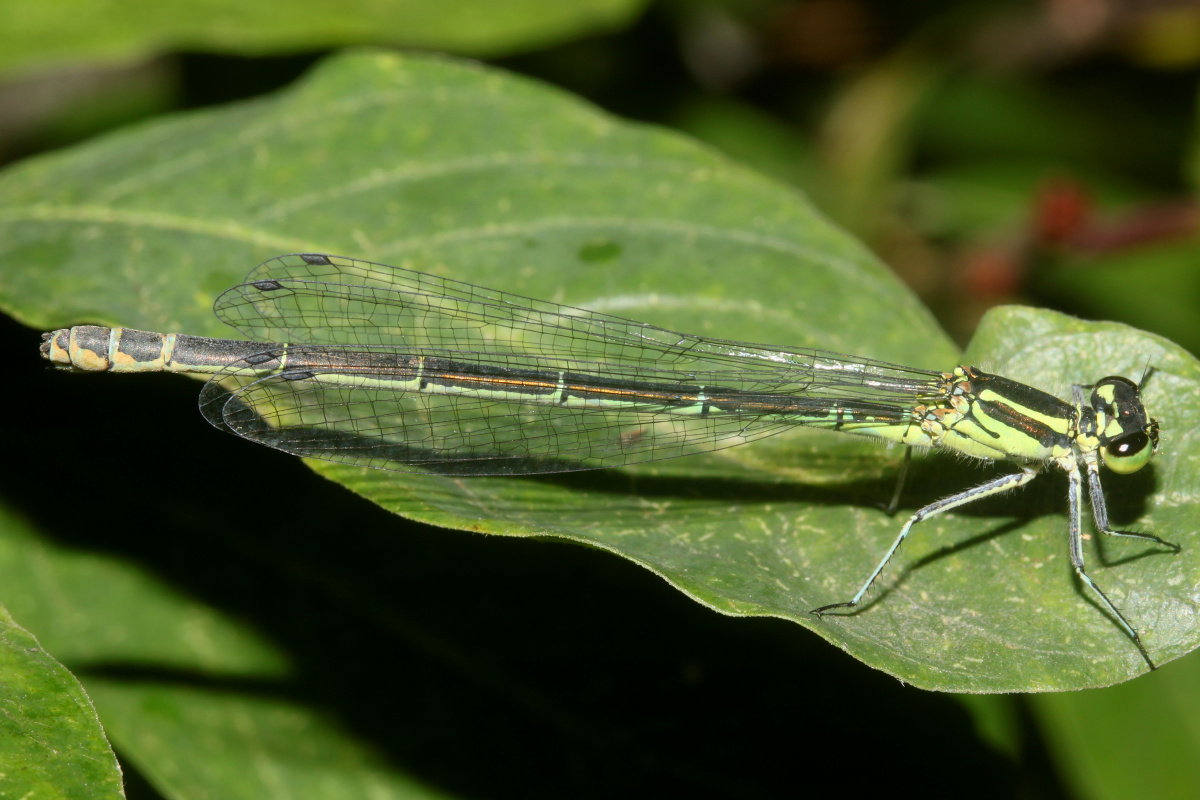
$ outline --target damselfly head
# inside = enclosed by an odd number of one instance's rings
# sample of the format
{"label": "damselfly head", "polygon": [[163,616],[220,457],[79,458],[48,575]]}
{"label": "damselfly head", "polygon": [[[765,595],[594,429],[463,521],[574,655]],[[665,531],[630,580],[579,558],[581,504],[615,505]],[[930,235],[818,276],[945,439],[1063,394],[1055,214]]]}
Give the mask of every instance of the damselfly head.
{"label": "damselfly head", "polygon": [[1099,432],[1101,457],[1109,469],[1120,474],[1136,472],[1146,465],[1158,447],[1159,429],[1157,421],[1149,417],[1141,400],[1139,384],[1120,376],[1109,376],[1095,384],[1091,396],[1091,405],[1103,423]]}

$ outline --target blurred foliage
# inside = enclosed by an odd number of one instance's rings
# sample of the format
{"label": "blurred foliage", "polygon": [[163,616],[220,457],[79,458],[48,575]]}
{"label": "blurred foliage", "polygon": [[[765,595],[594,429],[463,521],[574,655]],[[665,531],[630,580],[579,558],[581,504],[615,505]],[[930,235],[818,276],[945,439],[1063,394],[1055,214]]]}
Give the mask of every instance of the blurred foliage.
{"label": "blurred foliage", "polygon": [[[410,39],[365,26],[321,36],[321,25],[281,48],[238,21],[232,36],[202,6],[171,35],[110,25],[88,25],[72,3],[30,3],[24,13],[41,31],[5,48],[29,66],[0,87],[0,159],[12,161],[162,113],[253,97],[291,82],[328,48],[350,43],[404,44],[477,55],[510,54],[492,63],[554,83],[623,116],[678,127],[768,174],[801,186],[827,215],[865,241],[919,293],[953,338],[965,343],[985,311],[998,303],[1021,302],[1144,327],[1200,353],[1196,186],[1200,173],[1196,112],[1200,11],[1193,2],[1121,0],[914,0],[662,0],[613,33],[635,3],[601,20],[512,37],[512,19],[484,3],[471,19],[476,38],[464,44],[462,23],[443,26],[444,35]],[[446,704],[443,715],[425,708],[431,739],[387,743],[386,752],[411,754],[421,778],[476,796],[528,796],[525,777],[546,769],[531,752],[551,752],[556,787],[590,786],[574,795],[603,794],[597,763],[663,795],[686,787],[691,796],[786,797],[789,785],[815,789],[813,770],[785,769],[813,752],[825,764],[841,756],[927,788],[972,785],[981,796],[1112,798],[1198,796],[1200,663],[1194,655],[1118,688],[1051,696],[975,698],[967,704],[976,732],[940,698],[901,690],[799,638],[788,626],[721,620],[657,588],[630,566],[557,553],[541,562],[534,542],[510,563],[497,546],[416,528],[417,558],[432,566],[431,582],[463,579],[463,553],[484,549],[465,583],[498,582],[484,597],[498,597],[507,572],[528,590],[491,609],[456,608],[493,621],[495,637],[536,650],[550,638],[576,657],[560,665],[580,682],[556,687],[555,705],[530,691],[514,658],[506,677],[529,748],[503,746],[466,774],[463,764],[511,735],[503,705]],[[187,586],[190,553],[185,541],[155,552],[155,530],[106,544]],[[22,425],[8,450],[13,472],[55,467],[33,453],[87,455]],[[153,389],[100,388],[93,419],[116,418],[150,390],[185,408],[195,388]],[[323,673],[328,690],[316,703],[339,709],[343,723],[370,740],[369,710]],[[245,578],[229,605],[249,618],[259,609],[253,552],[238,555]],[[576,612],[557,617],[538,597],[564,604],[596,604],[588,648],[569,637],[580,627]],[[199,797],[149,769],[127,781],[128,791]],[[716,747],[699,735],[718,706],[745,726]],[[549,731],[580,731],[581,710],[604,720],[601,738],[556,737]],[[664,735],[679,747],[656,764],[630,757]],[[438,684],[442,699],[470,696],[477,683],[456,677]],[[123,678],[95,665],[83,686],[115,686]],[[437,673],[441,662],[405,654],[419,679]],[[34,497],[31,481],[13,479],[5,496],[14,501]],[[1165,448],[1184,448],[1191,432],[1163,430]],[[190,688],[184,672],[155,675],[168,688]],[[717,779],[696,769],[705,757],[726,766]],[[8,392],[10,418],[28,419],[29,409]],[[258,702],[253,719],[282,718],[268,702]],[[228,515],[254,513],[225,499],[213,502]],[[453,733],[474,728],[459,759]],[[229,461],[258,462],[230,442]],[[496,657],[482,646],[454,663]],[[520,614],[531,617],[519,632],[502,623]],[[439,652],[445,636],[423,641],[422,652]],[[504,31],[503,46],[481,45],[490,32]],[[327,591],[299,601],[320,604],[338,595]],[[116,688],[96,701],[115,705],[123,701]],[[638,598],[622,613],[616,601],[630,592]],[[447,18],[470,5],[444,1]],[[253,682],[236,675],[232,685],[250,692]],[[204,735],[211,746],[225,734],[216,727]],[[544,683],[553,678],[544,667],[530,672]],[[86,538],[67,543],[86,550],[97,545]],[[471,630],[460,641],[479,642],[482,631]]]}
{"label": "blurred foliage", "polygon": [[452,52],[493,55],[527,49],[621,25],[640,9],[644,0],[575,0],[567,4],[552,0],[507,0],[501,10],[487,0],[455,0],[433,4],[419,0],[343,0],[337,4],[321,0],[292,0],[286,8],[268,3],[232,3],[216,0],[74,0],[69,4],[23,0],[6,0],[4,25],[0,30],[0,73],[19,73],[71,64],[121,63],[181,49],[247,55],[279,54],[368,42],[441,49]]}

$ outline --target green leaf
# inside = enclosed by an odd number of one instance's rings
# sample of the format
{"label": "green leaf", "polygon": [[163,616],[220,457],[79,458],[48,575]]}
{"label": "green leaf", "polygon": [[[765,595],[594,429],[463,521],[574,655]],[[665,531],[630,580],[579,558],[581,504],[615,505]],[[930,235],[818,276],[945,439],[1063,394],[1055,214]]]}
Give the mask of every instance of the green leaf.
{"label": "green leaf", "polygon": [[60,799],[77,798],[124,798],[121,772],[88,696],[73,675],[45,651],[34,636],[16,624],[6,609],[0,607],[0,709],[0,795],[17,798],[32,797]]}
{"label": "green leaf", "polygon": [[338,725],[312,709],[291,701],[187,686],[96,680],[88,681],[106,719],[111,719],[114,737],[137,755],[137,764],[165,795],[183,798],[220,798],[230,800],[258,800],[267,796],[327,800],[350,797],[373,797],[401,800],[443,800],[454,796],[426,786],[402,772],[340,730]]}
{"label": "green leaf", "polygon": [[[314,468],[389,509],[436,524],[520,535],[558,535],[608,549],[643,565],[722,613],[781,616],[805,624],[862,660],[921,687],[957,691],[1048,691],[1110,684],[1145,671],[1146,665],[1120,629],[1095,607],[1073,578],[1066,551],[1065,480],[1058,475],[1040,478],[1031,489],[928,521],[916,529],[865,611],[814,623],[807,610],[856,590],[894,537],[900,522],[871,507],[869,499],[810,485],[854,472],[851,452],[832,437],[787,444],[791,465],[771,449],[765,456],[747,455],[750,464],[769,464],[771,478],[721,467],[687,469],[673,462],[637,470],[637,480],[473,481],[451,489],[435,479],[397,482],[385,473],[317,463]],[[1196,407],[1167,400],[1197,396],[1200,368],[1186,352],[1168,342],[1119,325],[1087,323],[1050,312],[1010,307],[992,312],[981,325],[968,361],[1007,366],[1003,374],[1036,385],[1064,388],[1120,371],[1137,376],[1146,362],[1157,367],[1146,400],[1175,449],[1190,450],[1186,438],[1200,421]],[[1200,580],[1200,554],[1191,547],[1178,556],[1117,540],[1085,548],[1092,575],[1140,629],[1156,662],[1162,663],[1194,649],[1197,635],[1189,609]],[[1166,452],[1146,475],[1106,478],[1111,513],[1118,524],[1158,533],[1173,542],[1195,527],[1195,469]],[[978,484],[985,471],[937,457],[912,477],[910,506]],[[792,472],[802,485],[782,490],[764,482]]]}
{"label": "green leaf", "polygon": [[[0,181],[0,258],[25,268],[0,275],[0,299],[20,319],[43,328],[85,321],[221,335],[207,306],[253,262],[286,251],[341,252],[700,333],[853,352],[922,367],[949,369],[958,361],[954,350],[913,297],[862,246],[828,224],[802,197],[674,134],[619,122],[551,89],[480,68],[436,59],[364,54],[333,59],[297,88],[266,100],[163,122],[20,166]],[[1043,477],[1029,490],[919,525],[861,613],[815,619],[808,609],[852,596],[894,538],[901,522],[877,509],[890,496],[899,454],[851,437],[800,430],[753,446],[623,471],[523,479],[456,479],[374,472],[324,464],[313,467],[394,512],[436,524],[499,534],[558,537],[599,547],[641,564],[721,614],[778,616],[798,622],[873,666],[925,688],[980,692],[1068,689],[1118,682],[1147,669],[1134,646],[1076,585],[1067,561],[1062,476]],[[1194,360],[1169,343],[1119,326],[1086,324],[1049,313],[1011,309],[988,318],[973,357],[1052,390],[1114,373],[1137,377],[1148,360],[1157,367],[1147,401],[1163,422],[1165,451],[1150,471],[1108,482],[1117,522],[1175,538],[1194,528],[1183,437],[1198,374]],[[1187,616],[1170,614],[1197,583],[1195,554],[1150,553],[1141,543],[1103,542],[1106,566],[1089,543],[1092,574],[1143,633],[1154,658],[1162,663],[1197,646]],[[915,463],[905,509],[978,484],[987,471],[947,457]]]}
{"label": "green leaf", "polygon": [[362,43],[389,43],[478,55],[497,55],[541,47],[572,37],[606,32],[628,22],[644,4],[644,0],[575,0],[567,4],[550,0],[508,0],[501,11],[489,0],[452,0],[436,3],[413,0],[330,2],[326,0],[301,0],[289,4],[285,14],[276,6],[255,3],[233,4],[211,0],[182,1],[124,0],[115,4],[101,0],[73,0],[69,14],[61,4],[24,0],[11,0],[5,4],[5,23],[0,33],[0,72],[88,60],[123,61],[154,55],[170,48],[258,55],[295,52]]}

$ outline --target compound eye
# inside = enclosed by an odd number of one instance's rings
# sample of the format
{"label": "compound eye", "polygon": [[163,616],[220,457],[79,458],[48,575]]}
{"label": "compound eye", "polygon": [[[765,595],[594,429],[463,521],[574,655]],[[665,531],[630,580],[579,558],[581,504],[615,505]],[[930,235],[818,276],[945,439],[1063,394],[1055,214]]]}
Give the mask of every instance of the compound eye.
{"label": "compound eye", "polygon": [[1101,456],[1106,466],[1115,473],[1122,474],[1128,474],[1138,471],[1148,463],[1153,453],[1150,437],[1146,433],[1138,431],[1117,437],[1101,448]]}

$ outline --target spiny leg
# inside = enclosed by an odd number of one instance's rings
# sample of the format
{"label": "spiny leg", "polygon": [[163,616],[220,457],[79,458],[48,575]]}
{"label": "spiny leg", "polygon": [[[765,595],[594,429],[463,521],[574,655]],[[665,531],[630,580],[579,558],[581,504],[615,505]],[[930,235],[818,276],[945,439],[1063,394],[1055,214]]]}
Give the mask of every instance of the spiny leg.
{"label": "spiny leg", "polygon": [[[1081,524],[1082,476],[1077,465],[1075,468],[1066,470],[1069,482],[1068,500],[1069,522],[1069,552],[1072,565],[1080,580],[1098,596],[1105,606],[1135,644],[1150,668],[1155,670],[1155,665],[1150,658],[1137,633],[1113,603],[1091,578],[1086,574],[1082,549]],[[1099,493],[1101,505],[1097,506],[1095,500],[1100,483],[1096,480],[1096,489],[1092,489],[1093,510],[1098,526],[1106,533],[1117,535],[1129,535],[1107,529],[1107,515],[1102,492]],[[1146,538],[1158,541],[1157,537],[1141,534],[1132,534],[1138,538]]]}
{"label": "spiny leg", "polygon": [[1022,468],[1021,472],[1003,475],[976,487],[934,502],[918,510],[906,521],[897,537],[881,561],[865,583],[851,600],[819,607],[810,612],[819,617],[830,610],[842,608],[852,608],[858,604],[882,572],[908,535],[912,527],[918,522],[937,514],[987,497],[1010,491],[1026,484],[1039,474],[1041,465],[1030,465]]}
{"label": "spiny leg", "polygon": [[1181,547],[1151,534],[1140,532],[1114,529],[1110,527],[1107,511],[1106,502],[1099,476],[1099,464],[1090,461],[1087,465],[1089,493],[1095,523],[1100,533],[1111,536],[1135,538],[1151,541],[1169,548],[1177,553],[1181,551]]}

